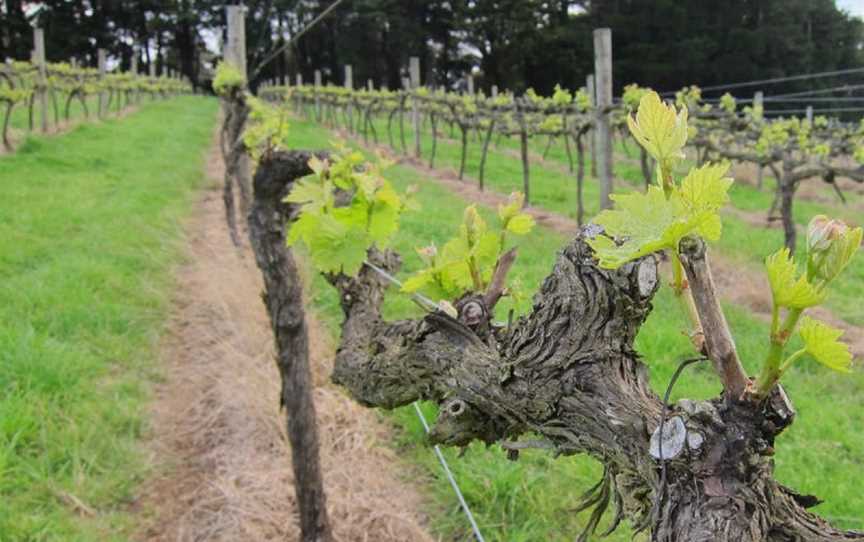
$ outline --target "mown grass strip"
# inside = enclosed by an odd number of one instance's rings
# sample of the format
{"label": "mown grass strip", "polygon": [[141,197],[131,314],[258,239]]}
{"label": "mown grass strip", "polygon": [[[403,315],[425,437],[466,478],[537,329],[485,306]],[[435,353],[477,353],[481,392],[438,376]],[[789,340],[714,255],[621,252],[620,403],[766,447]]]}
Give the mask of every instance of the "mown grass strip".
{"label": "mown grass strip", "polygon": [[82,125],[62,137],[29,137],[14,155],[0,158],[0,411],[0,540],[61,541],[123,540],[128,521],[125,510],[144,466],[139,445],[148,383],[157,373],[154,347],[165,322],[172,283],[171,266],[180,259],[181,222],[203,177],[204,153],[211,140],[217,106],[215,100],[187,97],[147,105],[129,118]]}
{"label": "mown grass strip", "polygon": [[[818,495],[827,501],[816,510],[836,519],[836,524],[850,528],[864,528],[864,523],[856,520],[864,509],[864,496],[857,491],[858,482],[848,474],[859,471],[864,458],[864,434],[859,430],[864,420],[864,396],[857,392],[864,386],[864,375],[859,371],[847,376],[834,373],[805,361],[784,377],[784,383],[799,412],[798,422],[778,440],[776,461],[779,478],[797,490]],[[580,495],[600,477],[600,464],[584,456],[554,459],[543,451],[525,451],[518,462],[509,462],[501,450],[473,444],[460,459],[457,450],[444,450],[488,541],[573,540],[588,516],[571,513]],[[410,166],[393,166],[388,176],[399,189],[419,183],[422,211],[405,215],[394,248],[404,256],[403,277],[420,266],[413,249],[434,240],[439,246],[454,233],[466,203]],[[684,333],[685,319],[667,287],[655,297],[654,309],[635,343],[650,369],[652,386],[658,391],[664,389],[680,359],[693,355]],[[468,540],[467,524],[430,450],[423,445],[423,430],[411,409],[399,409],[391,417],[405,430],[397,448],[427,470],[435,506],[432,526],[445,537]],[[554,232],[539,228],[520,246],[520,254],[511,276],[531,294],[550,270],[556,252],[566,240]],[[768,326],[741,307],[727,304],[725,308],[747,370],[753,375],[767,349]],[[688,370],[677,385],[672,399],[684,397],[700,399],[716,396],[720,390],[717,379],[707,365]],[[335,334],[341,315],[335,291],[319,277],[313,283],[313,302]],[[326,148],[334,134],[307,121],[294,120],[291,128],[292,140],[298,148]],[[416,307],[403,295],[390,291],[385,309],[389,318],[417,316]],[[630,540],[630,532],[624,527],[608,539],[616,541]],[[518,311],[529,309],[531,299],[524,298],[514,304]],[[499,308],[502,319],[514,302],[510,300]],[[434,419],[434,405],[425,405],[428,416]],[[489,210],[482,210],[485,218],[492,220]],[[540,172],[534,178],[541,182]]]}

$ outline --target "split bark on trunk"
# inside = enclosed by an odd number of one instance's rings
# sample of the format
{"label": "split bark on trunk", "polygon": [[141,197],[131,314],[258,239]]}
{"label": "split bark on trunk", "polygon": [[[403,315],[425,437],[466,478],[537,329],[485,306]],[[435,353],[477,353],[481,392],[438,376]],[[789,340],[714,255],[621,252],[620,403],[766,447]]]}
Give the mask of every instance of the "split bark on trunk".
{"label": "split bark on trunk", "polygon": [[[780,389],[765,403],[738,402],[733,392],[709,401],[680,400],[668,412],[665,428],[679,427],[678,433],[665,432],[660,448],[665,458],[665,473],[649,444],[660,423],[664,405],[648,386],[647,369],[633,348],[633,340],[652,307],[651,301],[659,283],[656,259],[651,255],[612,271],[599,268],[585,237],[598,234],[594,225],[583,230],[560,252],[552,270],[535,296],[533,311],[507,328],[492,328],[488,319],[477,324],[476,309],[455,319],[437,311],[420,319],[386,322],[380,312],[388,283],[365,266],[356,278],[329,276],[338,291],[345,316],[332,379],[363,405],[391,409],[420,399],[438,402],[441,410],[429,438],[436,443],[461,447],[476,439],[487,443],[511,441],[528,432],[538,435],[559,455],[586,453],[605,464],[604,477],[587,500],[596,510],[587,528],[592,532],[605,508],[615,505],[613,528],[623,519],[652,533],[652,540],[668,542],[774,542],[864,540],[864,533],[838,531],[805,509],[819,502],[814,497],[798,495],[773,479],[774,438],[793,422],[794,412]],[[369,259],[393,273],[399,268],[398,255],[370,250]],[[688,276],[698,277],[701,257],[697,247],[682,247],[688,255]],[[286,172],[278,181],[288,187],[295,179]],[[297,160],[300,155],[291,153],[282,160]],[[270,191],[277,200],[286,190]]]}
{"label": "split bark on trunk", "polygon": [[244,145],[242,138],[249,112],[249,108],[246,104],[242,94],[235,95],[223,100],[224,119],[221,136],[221,148],[225,165],[225,174],[223,186],[223,198],[226,214],[226,220],[233,244],[238,247],[241,243],[236,216],[237,210],[234,195],[234,185],[238,187],[240,195],[239,210],[241,214],[241,218],[247,216],[250,206],[250,170],[249,157]]}
{"label": "split bark on trunk", "polygon": [[254,201],[248,220],[250,238],[258,266],[264,278],[265,290],[262,296],[269,314],[277,348],[277,363],[282,381],[281,403],[287,410],[287,431],[291,445],[292,461],[303,542],[331,542],[333,538],[326,510],[326,502],[319,460],[319,441],[312,392],[308,338],[303,306],[302,285],[292,254],[285,241],[286,224],[294,206],[282,202],[292,185],[282,179],[296,179],[312,172],[307,166],[310,153],[294,153],[262,160],[254,176]]}

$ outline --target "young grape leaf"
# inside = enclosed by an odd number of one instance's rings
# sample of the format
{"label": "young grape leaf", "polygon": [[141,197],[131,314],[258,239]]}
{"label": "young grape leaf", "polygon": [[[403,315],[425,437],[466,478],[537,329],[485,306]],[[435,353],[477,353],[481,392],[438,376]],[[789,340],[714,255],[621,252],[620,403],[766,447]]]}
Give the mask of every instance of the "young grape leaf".
{"label": "young grape leaf", "polygon": [[530,232],[535,224],[533,217],[525,213],[519,213],[508,220],[506,224],[506,230],[517,235],[524,235]]}
{"label": "young grape leaf", "polygon": [[796,267],[788,248],[784,248],[769,256],[766,260],[766,267],[775,305],[788,308],[801,309],[817,305],[823,301],[825,295],[819,292],[813,285],[808,282],[806,276],[802,275],[796,280]]}
{"label": "young grape leaf", "polygon": [[836,371],[849,373],[852,357],[847,345],[838,341],[843,331],[805,316],[800,325],[799,332],[805,344],[806,351],[810,354],[820,363]]}
{"label": "young grape leaf", "polygon": [[729,201],[728,191],[734,179],[726,176],[730,166],[729,162],[716,164],[707,164],[691,170],[681,183],[680,192],[682,199],[692,213],[704,210],[717,210]]}
{"label": "young grape leaf", "polygon": [[[716,240],[720,237],[721,223],[717,211],[722,200],[718,195],[719,184],[724,184],[728,190],[728,183],[716,183],[712,190],[701,190],[696,186],[690,188],[685,198],[678,189],[674,190],[668,199],[660,187],[651,185],[646,193],[612,195],[617,207],[610,210],[603,210],[594,221],[603,227],[608,236],[597,236],[587,241],[594,250],[601,267],[615,269],[627,262],[656,251],[667,249],[677,251],[680,240],[689,235],[699,235],[709,240]],[[705,182],[713,177],[696,175],[690,182],[696,185]],[[609,237],[618,238],[618,243]]]}
{"label": "young grape leaf", "polygon": [[316,175],[310,175],[303,178],[294,184],[290,193],[282,200],[289,203],[297,203],[302,205],[302,212],[312,212],[319,211],[324,208],[333,206],[333,194],[332,185],[327,182],[322,182]]}
{"label": "young grape leaf", "polygon": [[655,91],[648,91],[640,100],[635,119],[628,114],[627,119],[628,126],[633,136],[658,162],[665,163],[673,162],[681,157],[681,151],[687,139],[687,107],[682,107],[679,113],[674,106],[665,104]]}
{"label": "young grape leaf", "polygon": [[353,227],[348,227],[333,216],[328,214],[322,214],[315,229],[308,233],[308,239],[304,239],[308,246],[312,260],[317,269],[323,272],[340,273],[350,276],[356,276],[366,258],[367,249],[369,245],[364,231]]}

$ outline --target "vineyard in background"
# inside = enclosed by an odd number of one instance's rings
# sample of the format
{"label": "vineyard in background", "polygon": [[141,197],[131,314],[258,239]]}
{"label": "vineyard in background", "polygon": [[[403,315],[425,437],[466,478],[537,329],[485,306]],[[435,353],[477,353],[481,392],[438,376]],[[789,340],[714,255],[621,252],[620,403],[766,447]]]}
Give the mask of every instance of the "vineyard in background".
{"label": "vineyard in background", "polygon": [[0,67],[0,112],[2,116],[2,145],[7,150],[13,149],[12,130],[33,132],[38,127],[43,133],[52,128],[57,130],[74,118],[101,118],[112,111],[118,113],[146,97],[152,100],[192,92],[189,83],[172,75],[157,77],[152,68],[149,76],[138,74],[137,62],[128,73],[112,73],[107,70],[105,50],[99,50],[99,68],[78,67],[76,63],[49,63],[45,61],[44,33],[38,27],[34,32],[36,47],[31,61],[14,61],[8,58]]}
{"label": "vineyard in background", "polygon": [[[479,146],[478,182],[481,191],[485,186],[487,156],[491,144],[517,137],[522,170],[522,190],[531,204],[530,141],[544,139],[542,156],[546,158],[552,145],[558,144],[565,148],[567,170],[575,173],[576,197],[574,213],[580,225],[585,217],[584,185],[586,157],[596,146],[593,137],[600,117],[607,116],[624,152],[628,152],[630,137],[626,122],[646,90],[630,84],[618,104],[598,110],[585,88],[574,93],[559,88],[552,97],[542,97],[531,91],[521,97],[495,92],[494,96],[452,93],[421,88],[398,91],[351,90],[343,86],[264,87],[260,96],[271,101],[291,104],[295,111],[334,127],[338,126],[363,137],[364,142],[382,140],[407,155],[406,130],[413,132],[411,154],[419,159],[423,134],[432,137],[425,149],[429,167],[434,167],[440,137],[460,140],[459,179],[464,177],[470,141]],[[797,190],[805,180],[822,180],[845,200],[835,180],[840,177],[864,182],[864,172],[859,161],[864,159],[864,125],[818,115],[809,119],[765,117],[762,104],[740,108],[730,94],[713,103],[702,102],[699,87],[690,87],[676,93],[675,103],[688,108],[692,129],[688,142],[697,163],[725,159],[753,165],[759,172],[766,168],[776,179],[774,196],[765,220],[781,220],[787,247],[795,251],[794,201]],[[656,168],[643,147],[637,145],[643,183],[648,186]],[[598,179],[602,185],[611,185],[611,177]],[[600,198],[613,189],[605,188]]]}

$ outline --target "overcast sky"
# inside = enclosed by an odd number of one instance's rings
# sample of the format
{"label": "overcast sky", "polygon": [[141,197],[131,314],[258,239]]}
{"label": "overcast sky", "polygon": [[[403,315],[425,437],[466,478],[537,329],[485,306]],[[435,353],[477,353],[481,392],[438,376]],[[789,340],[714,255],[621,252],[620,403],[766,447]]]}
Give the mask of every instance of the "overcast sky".
{"label": "overcast sky", "polygon": [[842,9],[847,11],[853,15],[861,17],[864,16],[864,0],[837,0],[836,5]]}

